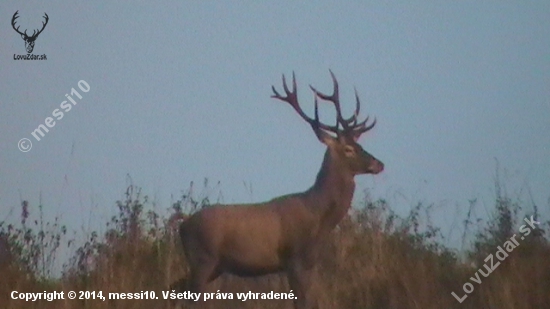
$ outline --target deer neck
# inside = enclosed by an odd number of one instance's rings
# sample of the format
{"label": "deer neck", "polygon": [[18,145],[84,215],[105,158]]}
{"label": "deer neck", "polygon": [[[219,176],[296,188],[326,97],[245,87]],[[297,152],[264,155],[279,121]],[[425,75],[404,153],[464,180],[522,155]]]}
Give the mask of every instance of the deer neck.
{"label": "deer neck", "polygon": [[327,149],[322,165],[313,187],[309,190],[314,202],[311,210],[320,216],[320,226],[321,230],[330,231],[345,217],[350,207],[355,188],[354,175],[331,156],[330,149]]}

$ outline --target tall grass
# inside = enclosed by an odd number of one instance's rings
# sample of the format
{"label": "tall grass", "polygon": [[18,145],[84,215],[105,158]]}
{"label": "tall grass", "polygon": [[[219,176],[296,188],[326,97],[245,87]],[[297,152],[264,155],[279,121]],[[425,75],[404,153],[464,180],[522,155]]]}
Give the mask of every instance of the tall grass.
{"label": "tall grass", "polygon": [[[550,245],[546,237],[548,222],[541,224],[487,277],[480,276],[481,284],[475,283],[471,279],[489,254],[494,254],[513,234],[517,234],[524,217],[533,215],[540,221],[536,208],[530,213],[521,210],[523,205],[504,195],[498,186],[492,217],[485,225],[475,226],[470,248],[463,252],[444,246],[439,228],[420,214],[429,213],[429,207],[422,203],[415,205],[408,216],[399,217],[385,200],[372,200],[368,195],[354,208],[359,209],[344,220],[326,241],[314,285],[322,308],[408,309],[453,308],[507,309],[550,308]],[[165,217],[153,211],[147,197],[136,186],[128,186],[124,200],[116,202],[118,213],[105,223],[105,233],[91,232],[84,243],[75,248],[75,241],[68,236],[66,227],[56,219],[52,222],[44,222],[42,205],[33,208],[24,200],[21,205],[21,216],[18,224],[0,223],[0,308],[168,308],[169,302],[162,299],[162,291],[167,291],[171,283],[187,275],[187,265],[173,228],[167,224],[169,214],[177,212],[193,212],[209,205],[209,195],[194,194],[192,185],[170,208],[170,212]],[[211,292],[289,292],[289,287],[283,275],[273,275],[255,279],[244,279],[225,275],[211,285]],[[105,297],[110,292],[155,291],[160,300],[129,300],[67,299],[67,291],[102,291]],[[237,300],[220,300],[207,303],[210,308],[292,308],[289,300],[252,300],[244,302]],[[23,292],[65,291],[65,300],[28,302],[11,299],[10,294],[13,290]],[[64,267],[62,274],[56,276],[52,271],[59,249],[63,244],[73,249],[74,254]],[[475,288],[461,304],[450,293],[464,296],[463,285],[468,282]],[[468,231],[475,220],[470,212],[464,221]],[[34,211],[38,211],[37,219],[30,219]]]}

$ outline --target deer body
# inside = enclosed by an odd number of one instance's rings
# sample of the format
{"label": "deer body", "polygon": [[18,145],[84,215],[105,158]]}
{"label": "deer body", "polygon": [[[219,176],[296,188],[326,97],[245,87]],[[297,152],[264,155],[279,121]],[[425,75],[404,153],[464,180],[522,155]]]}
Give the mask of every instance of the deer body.
{"label": "deer body", "polygon": [[[338,98],[338,85],[333,75],[335,88],[333,96],[326,96],[313,89],[316,95],[323,99],[332,101],[336,106],[339,122],[344,128],[343,130],[320,123],[317,114],[317,99],[315,103],[315,119],[308,118],[301,110],[297,102],[295,79],[293,77],[293,92],[289,91],[283,78],[283,84],[287,97],[281,97],[274,88],[274,97],[290,103],[303,118],[310,123],[320,141],[326,144],[327,148],[321,168],[313,186],[304,192],[282,196],[263,203],[232,205],[216,205],[202,209],[181,223],[179,232],[191,272],[189,289],[193,292],[202,292],[206,285],[225,272],[240,276],[257,276],[280,272],[287,272],[290,286],[295,295],[295,308],[314,308],[316,302],[313,298],[310,291],[312,272],[315,266],[322,241],[346,215],[351,205],[355,187],[354,175],[368,173],[377,174],[383,170],[383,164],[365,151],[355,142],[359,135],[373,127],[365,125],[367,121],[357,124],[356,116],[359,110],[359,99],[354,117],[346,120],[341,117]],[[336,139],[325,131],[337,133]]]}

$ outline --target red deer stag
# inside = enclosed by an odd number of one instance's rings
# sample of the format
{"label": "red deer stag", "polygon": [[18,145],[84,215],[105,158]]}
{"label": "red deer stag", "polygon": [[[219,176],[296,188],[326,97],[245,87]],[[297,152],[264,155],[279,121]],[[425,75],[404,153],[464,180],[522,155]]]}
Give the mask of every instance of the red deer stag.
{"label": "red deer stag", "polygon": [[[364,121],[358,122],[357,118],[360,108],[360,102],[356,91],[356,109],[354,115],[347,119],[342,118],[339,98],[338,81],[330,70],[334,86],[333,95],[325,95],[310,86],[315,96],[315,119],[308,117],[301,108],[298,102],[295,76],[293,72],[292,91],[289,90],[283,74],[283,88],[285,92],[284,97],[273,87],[273,98],[289,103],[304,120],[309,123],[320,142],[324,143],[327,147],[321,167],[313,186],[304,192],[282,196],[263,203],[242,205],[215,205],[207,207],[187,218],[180,224],[179,232],[190,270],[189,290],[194,293],[203,292],[206,285],[224,273],[228,273],[243,277],[264,275],[279,272],[286,272],[290,286],[296,298],[293,303],[295,308],[313,308],[317,306],[317,302],[310,290],[313,271],[321,245],[321,240],[325,238],[345,216],[350,208],[355,187],[354,176],[361,174],[377,174],[384,170],[383,163],[364,150],[357,142],[360,136],[374,127],[376,119],[368,126],[368,116]],[[321,123],[318,114],[318,98],[332,102],[336,108],[337,124],[333,126]]]}

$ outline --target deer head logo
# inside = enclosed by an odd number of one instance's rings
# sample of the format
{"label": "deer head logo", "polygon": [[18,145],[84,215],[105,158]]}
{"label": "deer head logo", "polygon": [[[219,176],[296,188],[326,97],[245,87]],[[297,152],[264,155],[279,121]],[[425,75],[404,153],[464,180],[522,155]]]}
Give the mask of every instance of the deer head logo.
{"label": "deer head logo", "polygon": [[14,30],[21,35],[22,38],[25,42],[25,46],[27,53],[31,54],[34,48],[35,41],[40,33],[43,31],[48,22],[49,18],[47,14],[45,12],[45,16],[42,16],[45,18],[45,22],[43,22],[43,24],[42,29],[38,30],[33,30],[33,34],[31,36],[27,35],[27,29],[23,32],[19,31],[19,25],[16,29],[16,19],[19,18],[18,14],[17,10],[12,17],[12,21],[11,23]]}

